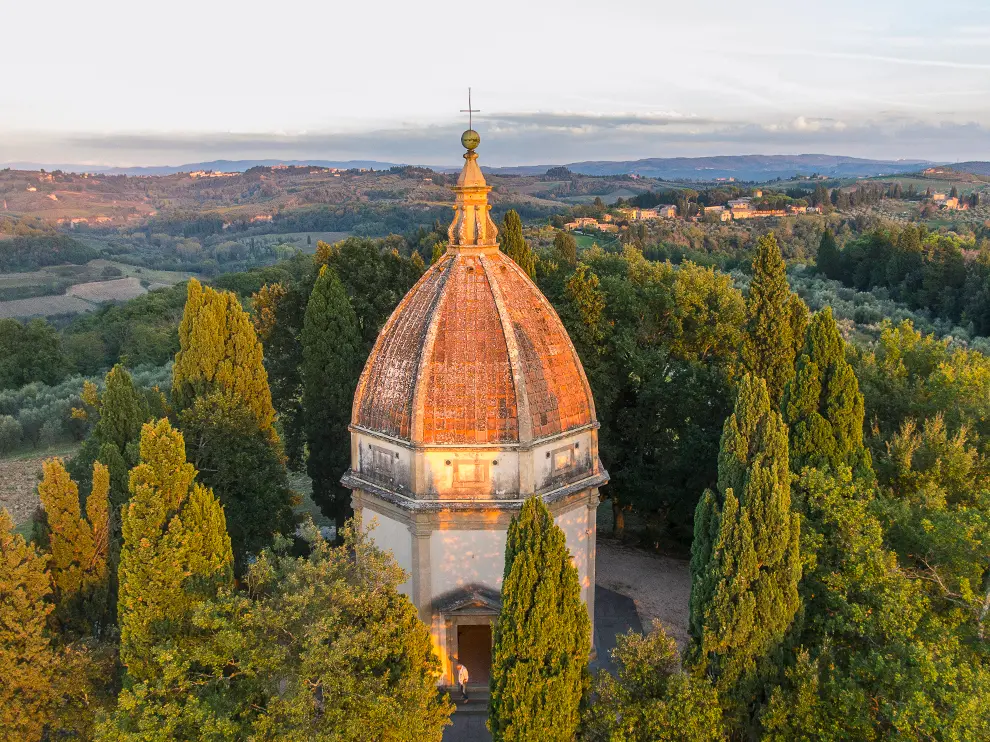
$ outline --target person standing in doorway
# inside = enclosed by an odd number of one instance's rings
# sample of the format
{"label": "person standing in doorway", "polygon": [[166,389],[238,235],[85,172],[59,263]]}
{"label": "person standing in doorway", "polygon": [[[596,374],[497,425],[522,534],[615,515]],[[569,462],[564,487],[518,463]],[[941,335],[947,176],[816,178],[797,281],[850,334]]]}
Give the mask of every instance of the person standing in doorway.
{"label": "person standing in doorway", "polygon": [[458,661],[456,668],[457,674],[457,681],[462,694],[462,703],[467,703],[469,699],[467,691],[467,685],[469,681],[469,673],[466,667]]}

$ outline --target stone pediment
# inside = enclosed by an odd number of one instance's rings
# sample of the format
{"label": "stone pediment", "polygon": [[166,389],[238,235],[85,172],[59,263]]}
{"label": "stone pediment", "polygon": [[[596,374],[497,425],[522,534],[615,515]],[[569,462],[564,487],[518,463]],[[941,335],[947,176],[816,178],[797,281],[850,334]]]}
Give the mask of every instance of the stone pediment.
{"label": "stone pediment", "polygon": [[498,614],[501,606],[500,593],[487,586],[478,584],[471,584],[450,591],[435,598],[433,602],[433,612],[446,615],[485,614]]}

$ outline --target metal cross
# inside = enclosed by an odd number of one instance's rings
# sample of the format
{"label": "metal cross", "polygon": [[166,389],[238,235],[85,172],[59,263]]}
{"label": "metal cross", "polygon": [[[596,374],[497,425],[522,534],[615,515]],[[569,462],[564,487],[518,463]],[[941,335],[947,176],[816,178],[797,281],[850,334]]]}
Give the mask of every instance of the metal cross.
{"label": "metal cross", "polygon": [[468,95],[469,103],[469,109],[461,109],[460,113],[461,112],[469,112],[469,129],[473,129],[473,112],[480,112],[480,109],[473,109],[471,102],[471,88],[469,87]]}

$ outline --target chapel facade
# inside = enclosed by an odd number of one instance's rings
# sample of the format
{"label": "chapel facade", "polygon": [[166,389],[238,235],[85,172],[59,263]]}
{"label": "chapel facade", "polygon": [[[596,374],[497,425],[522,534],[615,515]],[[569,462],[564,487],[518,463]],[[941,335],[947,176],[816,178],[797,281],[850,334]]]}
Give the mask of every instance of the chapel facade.
{"label": "chapel facade", "polygon": [[352,490],[352,506],[366,528],[376,520],[371,536],[379,547],[390,551],[410,578],[399,588],[412,600],[428,627],[443,667],[442,685],[454,685],[453,668],[459,659],[471,670],[472,682],[486,683],[491,661],[491,626],[499,611],[507,528],[512,517],[528,497],[542,497],[565,534],[593,626],[594,618],[596,519],[599,489],[609,478],[599,459],[595,405],[582,364],[556,312],[526,273],[498,247],[496,226],[489,213],[488,187],[477,161],[478,135],[471,129],[462,136],[465,163],[455,186],[455,211],[446,252],[409,291],[383,327],[360,378],[351,411],[351,467],[341,481]]}

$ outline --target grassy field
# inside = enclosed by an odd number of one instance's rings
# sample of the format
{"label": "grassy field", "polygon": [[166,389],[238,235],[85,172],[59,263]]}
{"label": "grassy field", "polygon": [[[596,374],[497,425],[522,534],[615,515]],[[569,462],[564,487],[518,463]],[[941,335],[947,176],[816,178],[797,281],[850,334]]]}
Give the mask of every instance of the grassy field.
{"label": "grassy field", "polygon": [[613,247],[618,245],[618,241],[612,236],[605,233],[600,233],[593,235],[589,235],[577,232],[571,232],[577,243],[579,251],[590,249],[593,244],[597,244],[604,249]]}

